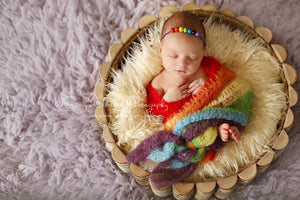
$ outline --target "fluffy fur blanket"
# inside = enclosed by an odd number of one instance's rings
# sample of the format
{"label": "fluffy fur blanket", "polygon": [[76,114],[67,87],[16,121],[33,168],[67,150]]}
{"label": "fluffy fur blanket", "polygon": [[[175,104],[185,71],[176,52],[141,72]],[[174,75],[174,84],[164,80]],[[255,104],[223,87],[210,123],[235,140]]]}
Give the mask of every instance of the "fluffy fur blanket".
{"label": "fluffy fur blanket", "polygon": [[[215,0],[211,1],[187,0],[176,1],[172,0],[138,1],[130,0],[110,1],[106,0],[102,1],[26,0],[0,0],[0,7],[0,199],[39,199],[43,200],[52,199],[64,200],[69,199],[157,199],[149,188],[135,183],[133,177],[122,173],[112,161],[110,154],[106,151],[100,128],[94,117],[94,111],[97,104],[93,92],[95,84],[99,81],[98,71],[101,63],[108,59],[106,55],[110,45],[120,42],[120,34],[126,27],[137,27],[137,22],[144,14],[156,15],[163,5],[172,4],[180,8],[186,3],[194,2],[200,6],[207,4],[213,4],[219,9],[231,8],[237,16],[244,15],[251,17],[256,27],[265,26],[273,31],[273,42],[283,45],[288,51],[288,62],[299,70],[300,35],[299,14],[300,5],[298,0],[276,0],[272,1],[244,0]],[[300,110],[299,104],[294,107],[295,123],[289,132],[290,142],[286,150],[263,175],[257,178],[244,190],[234,192],[228,199],[298,199],[300,192],[296,186],[300,184],[300,172],[299,123]],[[299,94],[300,90],[298,82],[294,86]]]}

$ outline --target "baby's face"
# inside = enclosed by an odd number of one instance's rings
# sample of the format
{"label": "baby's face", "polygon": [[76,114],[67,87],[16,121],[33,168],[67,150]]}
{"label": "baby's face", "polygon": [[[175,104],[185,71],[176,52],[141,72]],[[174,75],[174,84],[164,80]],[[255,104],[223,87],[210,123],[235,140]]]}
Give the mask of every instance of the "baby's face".
{"label": "baby's face", "polygon": [[188,77],[194,75],[198,71],[201,66],[201,62],[203,58],[204,46],[201,39],[186,33],[170,33],[162,40],[160,48],[161,48],[162,63],[166,71],[172,74],[177,76]]}

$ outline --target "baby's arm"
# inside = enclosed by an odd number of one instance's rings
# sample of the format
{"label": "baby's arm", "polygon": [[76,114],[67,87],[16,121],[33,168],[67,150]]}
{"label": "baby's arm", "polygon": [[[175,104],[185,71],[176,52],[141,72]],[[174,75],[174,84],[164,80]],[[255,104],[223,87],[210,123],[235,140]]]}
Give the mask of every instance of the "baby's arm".
{"label": "baby's arm", "polygon": [[163,99],[167,102],[175,102],[185,98],[191,95],[188,91],[188,87],[189,85],[190,84],[186,83],[186,79],[184,79],[180,81],[174,86],[169,88],[165,94],[164,93]]}
{"label": "baby's arm", "polygon": [[236,141],[237,143],[240,139],[240,132],[238,128],[234,126],[230,126],[228,123],[225,123],[221,124],[218,128],[219,135],[224,142],[228,141],[228,139],[232,139]]}

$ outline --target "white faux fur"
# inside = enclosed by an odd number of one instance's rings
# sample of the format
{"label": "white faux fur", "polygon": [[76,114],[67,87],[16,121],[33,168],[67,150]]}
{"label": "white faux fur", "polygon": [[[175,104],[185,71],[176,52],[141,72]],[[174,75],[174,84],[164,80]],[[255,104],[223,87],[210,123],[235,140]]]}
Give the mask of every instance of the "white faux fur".
{"label": "white faux fur", "polygon": [[[240,30],[231,31],[230,26],[213,23],[212,20],[208,20],[205,25],[207,36],[207,41],[206,54],[215,57],[225,66],[236,72],[237,76],[246,79],[251,85],[254,94],[253,107],[250,117],[249,124],[243,132],[241,141],[238,143],[230,141],[220,152],[215,160],[206,164],[199,165],[198,169],[189,180],[195,179],[197,181],[202,178],[211,178],[225,176],[238,170],[248,164],[255,161],[263,152],[268,151],[268,146],[272,141],[272,136],[277,133],[276,127],[280,119],[284,117],[283,113],[286,109],[287,104],[283,85],[280,81],[280,65],[277,61],[263,45],[263,41],[259,38],[250,41],[250,34]],[[113,77],[114,82],[110,84],[110,91],[106,98],[112,122],[111,127],[113,131],[118,137],[120,146],[127,151],[131,151],[134,148],[144,139],[148,137],[163,127],[162,120],[147,113],[145,100],[146,96],[145,87],[155,75],[156,75],[162,70],[159,49],[158,39],[160,36],[161,23],[148,30],[146,37],[142,38],[141,45],[136,44],[132,49],[133,53],[126,61],[121,71],[115,73]]]}
{"label": "white faux fur", "polygon": [[[212,4],[220,10],[230,7],[237,16],[246,15],[253,20],[255,27],[266,26],[274,33],[272,43],[282,44],[288,52],[288,63],[300,71],[300,24],[300,5],[299,0],[188,0],[123,0],[113,1],[103,0],[73,1],[59,0],[0,0],[0,200],[7,200],[52,200],[56,200],[143,199],[158,200],[149,187],[138,185],[132,176],[122,173],[114,163],[109,152],[105,148],[102,131],[94,117],[94,112],[97,102],[94,96],[94,87],[100,79],[98,75],[99,66],[104,62],[109,60],[107,53],[110,45],[120,42],[121,32],[128,27],[138,27],[138,21],[144,14],[157,16],[161,7],[168,4],[176,5],[179,9],[186,3],[195,3],[201,7],[205,4]],[[298,103],[293,109],[295,116],[295,123],[288,133],[290,138],[287,148],[265,173],[259,176],[243,190],[234,191],[228,199],[282,199],[291,200],[299,198],[300,172],[299,124],[300,108]],[[300,87],[298,81],[293,87],[299,94]]]}

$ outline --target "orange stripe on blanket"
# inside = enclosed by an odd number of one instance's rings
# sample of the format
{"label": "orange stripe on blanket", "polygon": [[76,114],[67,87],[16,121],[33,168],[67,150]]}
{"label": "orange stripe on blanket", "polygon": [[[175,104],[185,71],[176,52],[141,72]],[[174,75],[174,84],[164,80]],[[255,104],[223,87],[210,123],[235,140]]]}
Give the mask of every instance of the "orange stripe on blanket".
{"label": "orange stripe on blanket", "polygon": [[227,68],[222,66],[216,73],[215,75],[210,76],[206,83],[205,84],[201,89],[198,94],[193,96],[190,100],[183,105],[183,108],[173,115],[167,120],[166,121],[165,126],[166,130],[167,130],[171,131],[178,121],[184,117],[190,114],[202,109],[212,101],[218,97],[220,93],[228,83],[229,83],[236,77],[234,72]]}
{"label": "orange stripe on blanket", "polygon": [[200,162],[202,163],[206,163],[206,162],[214,160],[215,157],[217,152],[213,150],[209,150],[211,151],[207,151],[204,157],[202,158]]}

